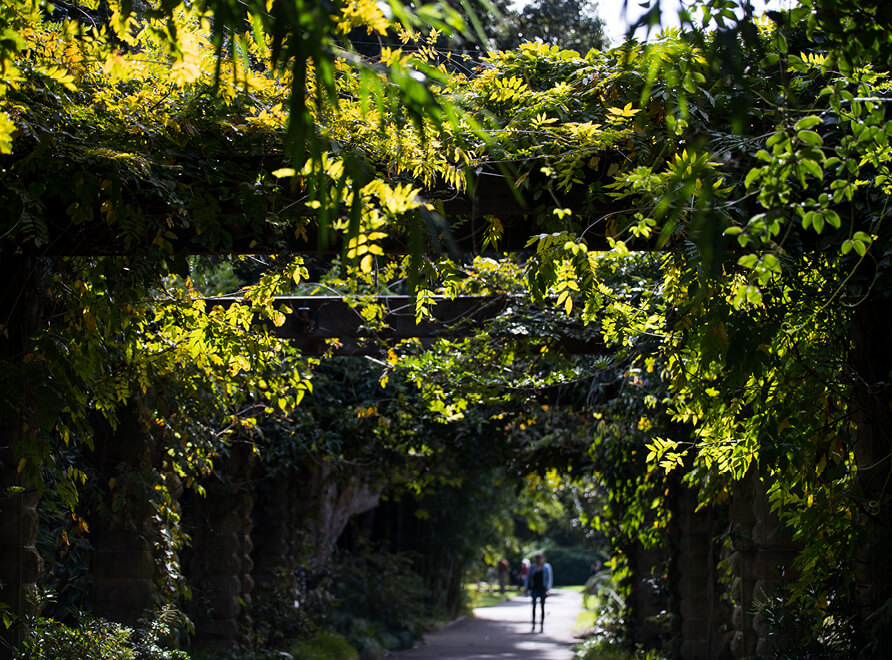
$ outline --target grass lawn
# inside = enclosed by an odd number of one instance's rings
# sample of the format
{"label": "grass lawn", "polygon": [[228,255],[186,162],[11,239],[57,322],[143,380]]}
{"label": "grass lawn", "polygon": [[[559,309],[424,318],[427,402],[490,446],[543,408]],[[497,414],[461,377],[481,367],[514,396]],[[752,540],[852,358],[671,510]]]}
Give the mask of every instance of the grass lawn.
{"label": "grass lawn", "polygon": [[[466,586],[466,591],[469,597],[469,607],[473,609],[476,608],[493,606],[498,604],[511,597],[523,595],[523,590],[511,587],[506,588],[504,595],[500,593],[497,585],[492,586],[492,593],[490,593],[490,586],[486,583],[468,583]],[[572,585],[566,586],[554,587],[558,589],[580,592],[584,591],[584,585]],[[585,611],[579,615],[581,617],[587,613]]]}
{"label": "grass lawn", "polygon": [[497,585],[492,586],[492,593],[490,593],[490,586],[484,583],[481,584],[475,583],[466,584],[466,589],[469,599],[468,607],[472,608],[487,607],[496,605],[511,597],[523,594],[523,591],[517,588],[507,587],[504,594],[500,593]]}
{"label": "grass lawn", "polygon": [[598,602],[596,598],[591,598],[589,601],[589,607],[593,609],[583,608],[579,613],[574,628],[574,633],[578,633],[594,626],[595,621],[597,617]]}

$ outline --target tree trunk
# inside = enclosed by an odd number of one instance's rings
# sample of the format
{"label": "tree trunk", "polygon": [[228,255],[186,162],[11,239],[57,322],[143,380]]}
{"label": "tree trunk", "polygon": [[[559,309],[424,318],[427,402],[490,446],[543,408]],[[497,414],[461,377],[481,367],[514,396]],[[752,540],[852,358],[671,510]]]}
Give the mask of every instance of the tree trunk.
{"label": "tree trunk", "polygon": [[309,541],[313,550],[311,559],[317,567],[325,564],[333,551],[337,540],[353,516],[369,510],[377,506],[380,500],[380,493],[374,484],[369,484],[356,472],[336,473],[329,462],[324,462],[313,470],[306,482],[307,486],[302,503],[298,508],[302,525],[309,533]]}

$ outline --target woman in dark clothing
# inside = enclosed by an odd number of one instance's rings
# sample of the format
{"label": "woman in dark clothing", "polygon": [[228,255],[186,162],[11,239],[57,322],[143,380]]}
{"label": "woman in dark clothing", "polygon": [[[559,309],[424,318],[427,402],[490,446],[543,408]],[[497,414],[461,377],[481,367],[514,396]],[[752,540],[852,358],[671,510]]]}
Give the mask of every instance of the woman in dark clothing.
{"label": "woman in dark clothing", "polygon": [[540,603],[540,632],[544,630],[545,600],[548,595],[553,583],[553,575],[551,565],[545,561],[545,555],[542,553],[538,553],[535,558],[535,564],[527,576],[524,586],[527,593],[531,594],[532,598],[532,632],[535,632],[536,620],[536,609],[537,599]]}

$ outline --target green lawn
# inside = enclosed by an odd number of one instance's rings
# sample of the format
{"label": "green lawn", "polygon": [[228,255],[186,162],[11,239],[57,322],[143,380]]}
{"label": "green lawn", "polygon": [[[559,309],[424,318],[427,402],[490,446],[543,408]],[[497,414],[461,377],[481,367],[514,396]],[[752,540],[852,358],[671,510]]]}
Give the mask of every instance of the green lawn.
{"label": "green lawn", "polygon": [[523,591],[516,588],[507,587],[504,594],[500,593],[497,585],[492,586],[492,593],[490,593],[490,588],[487,584],[470,583],[466,585],[466,591],[469,597],[469,608],[489,607],[498,604],[511,597],[523,594]]}
{"label": "green lawn", "polygon": [[578,633],[589,628],[593,627],[595,621],[597,617],[597,612],[599,604],[597,598],[590,598],[588,603],[589,607],[587,608],[583,608],[579,613],[574,628],[574,632]]}
{"label": "green lawn", "polygon": [[[469,583],[465,585],[469,598],[469,608],[487,607],[499,604],[508,598],[516,596],[523,595],[523,590],[515,588],[507,588],[504,594],[500,593],[497,585],[492,586],[492,593],[490,593],[490,587],[485,583]],[[557,589],[562,589],[582,592],[585,585],[571,585],[567,586],[554,587]],[[582,617],[585,611],[579,616]]]}

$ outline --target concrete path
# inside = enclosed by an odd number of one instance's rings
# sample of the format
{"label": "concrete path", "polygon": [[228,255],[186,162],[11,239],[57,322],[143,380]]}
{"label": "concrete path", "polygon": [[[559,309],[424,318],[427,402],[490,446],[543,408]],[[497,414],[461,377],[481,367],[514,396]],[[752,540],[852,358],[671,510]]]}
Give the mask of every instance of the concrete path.
{"label": "concrete path", "polygon": [[474,611],[475,617],[467,617],[425,636],[424,642],[414,649],[397,653],[392,656],[396,660],[573,660],[573,628],[582,605],[582,595],[576,592],[555,589],[547,600],[544,633],[531,633],[531,604],[529,598],[518,596],[492,607],[480,608]]}

